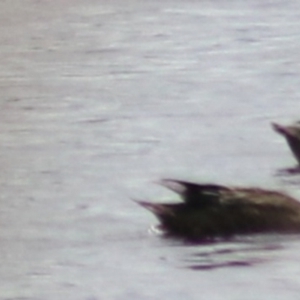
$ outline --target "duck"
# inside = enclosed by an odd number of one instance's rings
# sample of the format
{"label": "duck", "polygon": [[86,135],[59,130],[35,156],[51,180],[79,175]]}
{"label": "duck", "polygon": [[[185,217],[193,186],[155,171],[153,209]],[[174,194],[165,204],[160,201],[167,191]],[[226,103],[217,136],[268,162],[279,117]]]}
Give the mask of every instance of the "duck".
{"label": "duck", "polygon": [[279,123],[272,123],[273,128],[274,130],[285,138],[291,150],[299,165],[300,167],[300,121],[298,121],[288,126],[277,124]]}
{"label": "duck", "polygon": [[225,186],[216,184],[200,184],[186,181],[171,179],[163,179],[159,183],[164,186],[177,193],[183,202],[165,203],[156,203],[144,201],[137,201],[138,204],[150,211],[156,216],[160,223],[158,227],[164,234],[171,236],[184,238],[190,240],[210,240],[218,238],[229,238],[236,235],[256,234],[265,233],[300,233],[300,202],[292,197],[282,192],[258,188],[238,187]]}

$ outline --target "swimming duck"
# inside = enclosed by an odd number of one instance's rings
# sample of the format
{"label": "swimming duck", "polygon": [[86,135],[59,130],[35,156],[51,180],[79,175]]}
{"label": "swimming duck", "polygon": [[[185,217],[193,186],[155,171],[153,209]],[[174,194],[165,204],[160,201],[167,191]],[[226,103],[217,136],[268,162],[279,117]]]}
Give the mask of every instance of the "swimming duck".
{"label": "swimming duck", "polygon": [[230,187],[212,184],[200,184],[178,180],[169,179],[161,180],[161,184],[179,194],[183,201],[180,203],[153,203],[142,201],[138,201],[139,204],[152,212],[159,219],[160,223],[159,228],[168,234],[194,240],[211,239],[217,237],[228,237],[238,234],[246,234],[270,232],[285,233],[291,233],[300,232],[300,202],[281,192],[266,190],[258,188],[244,188]]}
{"label": "swimming duck", "polygon": [[286,126],[280,125],[276,123],[272,123],[272,125],[275,131],[285,137],[290,147],[292,152],[300,165],[300,122],[297,122],[293,124],[288,126]]}

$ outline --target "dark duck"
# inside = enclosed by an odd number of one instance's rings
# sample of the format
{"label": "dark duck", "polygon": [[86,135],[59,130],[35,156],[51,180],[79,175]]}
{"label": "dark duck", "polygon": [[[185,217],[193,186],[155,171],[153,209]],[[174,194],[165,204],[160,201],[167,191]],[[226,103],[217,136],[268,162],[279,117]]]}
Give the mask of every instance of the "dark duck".
{"label": "dark duck", "polygon": [[246,188],[230,187],[212,184],[200,184],[177,180],[166,179],[161,181],[161,184],[174,191],[179,194],[183,201],[180,203],[153,203],[142,201],[138,201],[138,203],[153,213],[157,217],[160,222],[159,228],[167,234],[193,240],[201,240],[230,237],[234,235],[274,232],[275,233],[293,233],[300,232],[300,202],[285,194],[280,192],[266,190],[258,188]]}
{"label": "dark duck", "polygon": [[280,125],[276,123],[272,123],[272,125],[275,131],[283,136],[286,140],[292,152],[297,160],[299,165],[300,165],[300,123],[299,121],[291,125],[287,126]]}

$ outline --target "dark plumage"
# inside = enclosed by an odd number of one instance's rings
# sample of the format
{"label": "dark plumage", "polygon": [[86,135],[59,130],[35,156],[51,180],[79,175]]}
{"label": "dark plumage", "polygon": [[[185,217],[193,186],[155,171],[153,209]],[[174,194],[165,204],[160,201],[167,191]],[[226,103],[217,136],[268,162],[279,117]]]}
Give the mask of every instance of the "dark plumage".
{"label": "dark plumage", "polygon": [[258,188],[245,188],[227,187],[219,185],[209,184],[199,184],[176,180],[167,179],[162,181],[163,185],[178,193],[184,202],[180,203],[171,203],[163,204],[138,201],[139,204],[153,212],[160,222],[160,228],[167,233],[172,235],[179,236],[190,239],[204,239],[218,237],[228,237],[237,234],[245,234],[271,232],[286,233],[291,233],[300,232],[300,202],[285,194],[280,192],[266,190]]}
{"label": "dark plumage", "polygon": [[289,145],[292,152],[297,160],[299,165],[300,165],[300,122],[297,122],[293,124],[288,126],[278,125],[280,124],[275,123],[271,124],[276,132],[282,135],[286,138],[287,142]]}

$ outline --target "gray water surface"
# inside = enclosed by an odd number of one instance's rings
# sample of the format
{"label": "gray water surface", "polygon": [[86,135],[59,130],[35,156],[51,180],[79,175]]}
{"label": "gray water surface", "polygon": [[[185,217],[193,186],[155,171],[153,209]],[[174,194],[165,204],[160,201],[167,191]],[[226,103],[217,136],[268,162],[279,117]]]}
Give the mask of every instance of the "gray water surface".
{"label": "gray water surface", "polygon": [[16,0],[0,2],[0,85],[1,89],[0,104],[0,258],[0,300],[70,299],[75,300],[122,299],[220,299],[224,300],[296,299],[300,292],[300,236],[267,236],[245,237],[211,244],[191,245],[181,241],[164,238],[150,229],[157,222],[151,214],[135,204],[132,198],[160,201],[177,197],[152,182],[164,177],[223,184],[266,187],[286,191],[300,199],[300,175],[290,175],[281,171],[296,164],[284,140],[271,130],[270,121],[286,123],[299,119],[300,103],[300,5],[298,1],[237,0],[211,1],[176,0],[158,1],[113,1],[91,0],[57,1]]}

